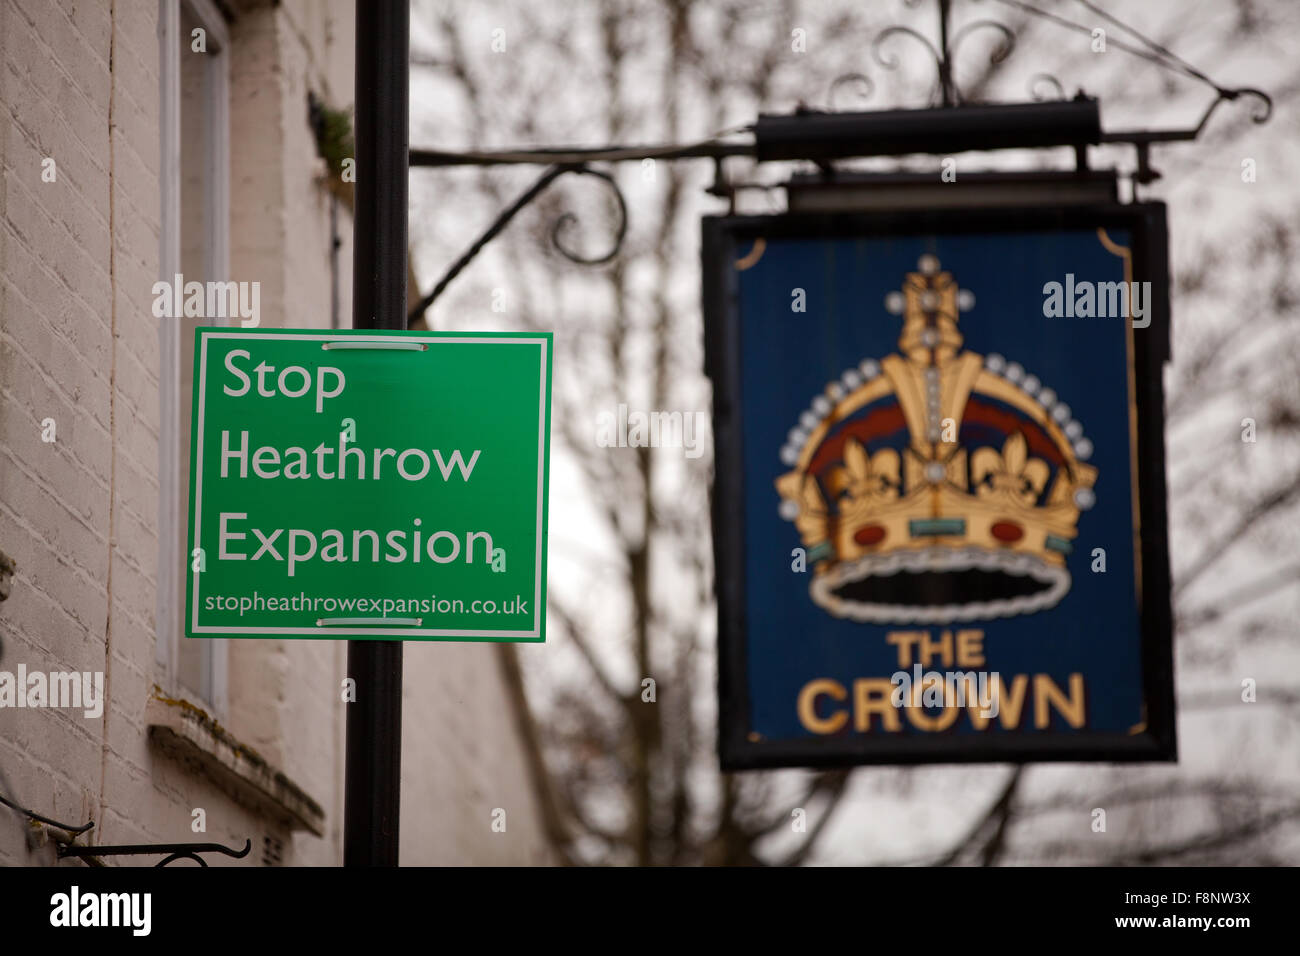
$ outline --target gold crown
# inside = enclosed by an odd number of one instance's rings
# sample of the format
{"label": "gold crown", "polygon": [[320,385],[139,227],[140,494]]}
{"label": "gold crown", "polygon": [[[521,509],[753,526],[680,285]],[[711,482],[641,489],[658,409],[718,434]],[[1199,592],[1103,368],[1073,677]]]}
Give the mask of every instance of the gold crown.
{"label": "gold crown", "polygon": [[1081,511],[1093,507],[1097,469],[1085,463],[1093,448],[1067,404],[1016,363],[963,350],[957,315],[974,307],[973,295],[959,288],[933,255],[924,255],[899,291],[886,296],[886,310],[904,316],[898,354],[864,361],[827,386],[791,431],[780,458],[793,469],[776,480],[781,516],[794,522],[815,568],[810,587],[812,599],[835,616],[872,623],[943,623],[1010,616],[1054,607],[1070,589],[1066,562]]}

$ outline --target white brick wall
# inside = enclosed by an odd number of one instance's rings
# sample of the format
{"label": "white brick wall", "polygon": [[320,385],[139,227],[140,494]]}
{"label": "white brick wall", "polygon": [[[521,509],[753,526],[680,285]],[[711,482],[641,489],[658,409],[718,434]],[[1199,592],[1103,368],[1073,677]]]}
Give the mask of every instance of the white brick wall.
{"label": "white brick wall", "polygon": [[[0,548],[19,563],[10,599],[0,605],[1,669],[105,671],[108,701],[101,721],[59,709],[0,709],[0,764],[17,798],[38,812],[66,821],[94,820],[93,843],[213,840],[236,846],[251,837],[256,865],[264,832],[286,839],[286,863],[341,863],[345,645],[325,642],[230,642],[228,730],[287,774],[326,809],[326,837],[288,831],[244,808],[148,741],[144,706],[161,672],[155,662],[154,620],[158,569],[159,339],[150,290],[159,273],[160,198],[158,5],[145,0],[109,5],[91,0],[3,0],[0,14]],[[330,321],[329,204],[307,119],[307,91],[312,89],[337,107],[352,104],[352,3],[348,0],[284,0],[280,5],[241,1],[231,32],[231,279],[260,281],[263,326],[326,327]],[[528,863],[549,861],[492,647],[409,644],[406,659],[402,858],[409,863]],[[52,863],[49,846],[29,853],[20,823],[0,813],[0,866]],[[350,325],[350,216],[340,209],[342,320]],[[491,812],[498,806],[508,810],[507,834],[491,833]],[[57,183],[41,182],[41,160],[50,155],[57,162]],[[192,808],[207,812],[207,833],[190,832]],[[57,443],[40,441],[44,418],[57,421]]]}

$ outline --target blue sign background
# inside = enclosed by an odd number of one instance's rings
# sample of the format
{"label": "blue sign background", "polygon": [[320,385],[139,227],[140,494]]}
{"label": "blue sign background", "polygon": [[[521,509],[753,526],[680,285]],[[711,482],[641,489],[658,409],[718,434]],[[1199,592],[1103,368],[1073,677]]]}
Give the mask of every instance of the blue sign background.
{"label": "blue sign background", "polygon": [[[1064,691],[1072,671],[1084,674],[1086,727],[1074,731],[1054,711],[1050,729],[1034,729],[1031,687],[1019,729],[1005,730],[996,717],[986,731],[975,731],[963,717],[947,732],[997,734],[1125,732],[1142,721],[1141,637],[1135,588],[1133,490],[1126,320],[1118,318],[1048,318],[1043,315],[1045,282],[1124,281],[1124,260],[1104,247],[1095,229],[1081,231],[859,239],[769,239],[758,263],[738,273],[745,489],[746,630],[751,732],[771,741],[817,737],[800,724],[795,705],[800,689],[815,678],[832,678],[850,690],[858,677],[887,678],[899,670],[898,649],[884,640],[890,631],[983,629],[985,670],[1001,673],[1004,683],[1021,674],[1046,674]],[[1077,537],[1067,558],[1071,589],[1056,607],[1019,617],[947,625],[873,625],[835,618],[810,598],[811,561],[807,573],[792,572],[792,549],[803,545],[793,524],[779,517],[775,480],[790,469],[778,457],[787,435],[816,395],[862,361],[896,353],[902,318],[886,311],[884,301],[927,252],[936,256],[962,289],[973,291],[976,304],[959,318],[963,349],[1018,362],[1069,405],[1095,449],[1088,463],[1097,466],[1096,505],[1079,516]],[[1106,574],[1091,572],[1092,551],[1099,546],[1106,551]],[[792,291],[798,287],[806,293],[806,313],[792,312]],[[1113,228],[1107,235],[1115,245],[1130,245],[1126,231]],[[926,670],[972,670],[931,662]],[[903,733],[925,735],[904,720]],[[836,708],[852,709],[851,697]]]}

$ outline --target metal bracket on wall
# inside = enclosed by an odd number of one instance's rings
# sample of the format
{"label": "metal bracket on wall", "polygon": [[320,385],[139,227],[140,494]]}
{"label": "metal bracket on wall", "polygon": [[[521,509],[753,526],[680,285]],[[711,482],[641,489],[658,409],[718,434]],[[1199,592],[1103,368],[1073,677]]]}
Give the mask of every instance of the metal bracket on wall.
{"label": "metal bracket on wall", "polygon": [[[830,112],[801,106],[789,115],[760,115],[755,122],[694,143],[525,148],[458,152],[419,148],[409,150],[409,168],[532,164],[552,167],[497,219],[408,315],[408,325],[418,320],[454,278],[519,212],[564,172],[599,176],[614,190],[620,217],[616,242],[608,255],[583,259],[559,245],[558,232],[575,218],[567,213],[551,229],[552,242],[569,260],[585,264],[607,263],[619,252],[628,226],[626,206],[613,176],[590,169],[586,163],[708,158],[715,162],[714,181],[706,191],[728,201],[734,214],[737,190],[772,186],[726,181],[722,168],[724,158],[744,155],[758,161],[807,161],[816,164],[826,182],[835,181],[837,159],[913,154],[946,155],[964,151],[1063,146],[1074,148],[1076,174],[1088,176],[1088,145],[1130,144],[1136,148],[1137,168],[1131,175],[1136,184],[1148,184],[1161,176],[1151,163],[1151,144],[1197,140],[1220,103],[1248,96],[1259,101],[1251,120],[1260,125],[1271,117],[1273,106],[1270,96],[1255,87],[1225,88],[1188,62],[1087,0],[1078,0],[1094,14],[1134,39],[1130,43],[1113,37],[1107,41],[1112,47],[1208,85],[1217,95],[1192,129],[1101,131],[1098,101],[1080,92],[1068,99],[1063,84],[1052,74],[1036,73],[1029,79],[1030,102],[1007,104],[972,104],[954,80],[953,57],[965,38],[977,30],[994,30],[1001,40],[990,54],[990,65],[1005,61],[1015,46],[1015,33],[1004,24],[988,19],[973,20],[951,31],[952,0],[935,0],[938,17],[938,46],[910,26],[889,26],[873,37],[872,52],[880,67],[895,71],[901,62],[883,49],[892,38],[907,37],[919,42],[934,61],[938,75],[931,108],[864,112],[835,110],[837,93],[853,85],[864,99],[873,95],[877,85],[865,73],[845,73],[830,84]],[[1025,0],[995,0],[1000,4],[1092,38],[1094,28],[1036,7]],[[752,133],[753,143],[723,141],[733,133]],[[906,7],[918,7],[923,0],[901,0]]]}
{"label": "metal bracket on wall", "polygon": [[194,860],[202,867],[209,866],[198,854],[207,853],[219,853],[242,860],[251,850],[251,840],[247,839],[243,850],[235,850],[216,843],[119,845],[113,846],[81,846],[61,843],[56,850],[59,859],[70,857],[83,859],[120,855],[166,855],[155,867],[162,867],[182,859]]}
{"label": "metal bracket on wall", "polygon": [[554,181],[567,173],[596,177],[606,183],[613,192],[619,215],[617,233],[611,250],[599,257],[586,257],[565,248],[560,238],[561,232],[578,220],[574,214],[566,212],[553,223],[550,232],[551,244],[566,258],[573,262],[584,265],[599,265],[611,261],[621,248],[627,230],[628,218],[625,200],[615,180],[610,174],[592,169],[581,163],[562,163],[551,167],[509,207],[501,213],[489,227],[449,269],[440,281],[408,312],[408,327],[420,318],[451,282],[477,255],[482,249],[506,227],[515,215],[535,199]]}

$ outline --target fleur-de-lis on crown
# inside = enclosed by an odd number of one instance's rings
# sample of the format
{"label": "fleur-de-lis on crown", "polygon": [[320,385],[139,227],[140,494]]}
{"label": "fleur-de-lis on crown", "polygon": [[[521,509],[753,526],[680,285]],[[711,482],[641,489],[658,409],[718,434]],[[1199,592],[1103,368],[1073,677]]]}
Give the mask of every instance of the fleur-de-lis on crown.
{"label": "fleur-de-lis on crown", "polygon": [[900,458],[897,452],[887,447],[870,456],[860,442],[850,437],[844,445],[844,467],[832,474],[829,484],[830,491],[837,496],[843,491],[852,503],[865,502],[877,503],[897,499],[899,492]]}
{"label": "fleur-de-lis on crown", "polygon": [[801,506],[794,523],[805,541],[813,540],[818,541],[824,540],[829,535],[829,521],[825,502],[818,488],[816,480],[809,477],[804,481],[800,493]]}
{"label": "fleur-de-lis on crown", "polygon": [[1016,431],[1007,438],[1000,453],[992,448],[979,448],[972,457],[972,476],[981,496],[1003,494],[1026,506],[1033,506],[1041,494],[1050,474],[1049,466],[1043,460],[1028,456],[1026,439],[1022,433]]}

